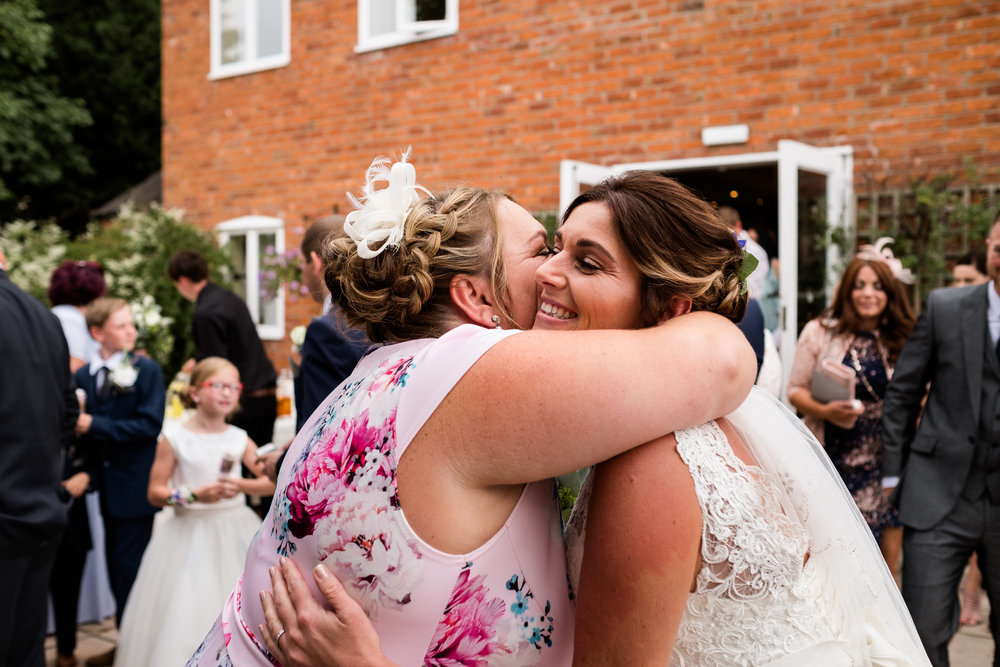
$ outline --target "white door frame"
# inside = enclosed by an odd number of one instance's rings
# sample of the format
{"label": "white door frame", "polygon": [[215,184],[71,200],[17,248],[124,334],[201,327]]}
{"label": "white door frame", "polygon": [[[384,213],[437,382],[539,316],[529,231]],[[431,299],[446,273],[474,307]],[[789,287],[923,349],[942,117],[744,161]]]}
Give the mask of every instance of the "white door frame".
{"label": "white door frame", "polygon": [[[779,286],[781,310],[781,356],[785,387],[794,355],[797,336],[798,260],[798,172],[803,170],[826,176],[827,221],[830,229],[839,228],[853,231],[855,214],[853,191],[853,148],[849,146],[819,148],[791,140],[779,140],[777,151],[718,156],[614,164],[607,166],[572,160],[563,160],[560,165],[560,216],[577,195],[581,185],[594,185],[608,176],[634,169],[641,169],[669,173],[725,167],[737,167],[761,165],[778,165],[778,254],[781,268]],[[839,247],[828,242],[826,291],[828,300],[841,270]]]}

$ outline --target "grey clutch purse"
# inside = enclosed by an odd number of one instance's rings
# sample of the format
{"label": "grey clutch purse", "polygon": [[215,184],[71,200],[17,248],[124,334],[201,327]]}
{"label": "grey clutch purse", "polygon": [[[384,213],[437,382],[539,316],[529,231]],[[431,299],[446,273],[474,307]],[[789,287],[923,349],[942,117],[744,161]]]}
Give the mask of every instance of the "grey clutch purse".
{"label": "grey clutch purse", "polygon": [[813,371],[810,392],[814,399],[822,403],[828,403],[835,400],[854,400],[856,376],[854,370],[847,366],[832,360],[827,359],[822,361],[821,366]]}

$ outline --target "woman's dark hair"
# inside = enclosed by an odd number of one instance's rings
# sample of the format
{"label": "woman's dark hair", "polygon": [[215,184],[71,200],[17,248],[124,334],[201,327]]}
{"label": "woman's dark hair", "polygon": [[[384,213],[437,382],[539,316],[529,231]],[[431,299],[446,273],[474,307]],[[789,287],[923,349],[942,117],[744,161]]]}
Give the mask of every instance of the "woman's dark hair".
{"label": "woman's dark hair", "polygon": [[735,322],[742,320],[749,297],[743,292],[738,273],[744,259],[744,253],[730,228],[724,223],[712,206],[677,181],[649,171],[630,171],[609,178],[579,195],[569,206],[563,216],[564,222],[579,205],[594,202],[604,203],[610,209],[613,228],[642,275],[641,320],[644,326],[655,325],[667,310],[672,297],[692,300],[692,310],[717,312]]}
{"label": "woman's dark hair", "polygon": [[836,289],[833,302],[820,317],[820,321],[836,334],[855,334],[861,330],[861,323],[851,297],[858,274],[862,268],[868,267],[873,270],[887,297],[886,307],[879,319],[877,327],[880,342],[885,346],[889,356],[889,363],[894,364],[906,339],[913,329],[916,319],[908,298],[902,284],[892,273],[888,265],[882,261],[859,258],[855,258],[847,266]]}
{"label": "woman's dark hair", "polygon": [[52,306],[64,305],[81,306],[86,305],[104,294],[106,287],[103,269],[99,263],[91,261],[77,261],[67,260],[52,272],[47,293]]}

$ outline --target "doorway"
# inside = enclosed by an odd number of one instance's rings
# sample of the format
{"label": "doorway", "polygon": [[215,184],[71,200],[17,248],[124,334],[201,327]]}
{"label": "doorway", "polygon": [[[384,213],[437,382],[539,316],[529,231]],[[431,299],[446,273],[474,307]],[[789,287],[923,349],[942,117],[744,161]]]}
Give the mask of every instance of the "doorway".
{"label": "doorway", "polygon": [[778,334],[785,386],[793,358],[797,336],[806,322],[820,313],[830,298],[841,268],[841,249],[830,240],[837,231],[843,236],[854,227],[853,176],[853,152],[850,146],[819,148],[788,140],[780,140],[777,151],[637,163],[625,163],[607,166],[569,160],[562,160],[560,178],[560,213],[583,190],[612,174],[634,169],[647,169],[672,177],[698,192],[708,201],[737,208],[746,228],[755,228],[768,255],[779,259],[779,299]]}

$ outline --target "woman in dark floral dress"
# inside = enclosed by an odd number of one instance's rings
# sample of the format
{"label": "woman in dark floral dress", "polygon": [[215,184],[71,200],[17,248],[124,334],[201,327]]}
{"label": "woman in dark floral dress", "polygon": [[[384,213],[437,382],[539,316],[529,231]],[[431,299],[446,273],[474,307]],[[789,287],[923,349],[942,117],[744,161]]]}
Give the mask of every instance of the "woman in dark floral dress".
{"label": "woman in dark floral dress", "polygon": [[864,406],[852,429],[845,429],[830,422],[825,422],[825,444],[827,452],[841,476],[877,540],[881,541],[885,526],[899,527],[896,511],[891,506],[882,490],[881,477],[883,447],[882,438],[882,422],[883,400],[889,377],[888,369],[875,335],[865,330],[854,337],[843,363],[855,369],[857,375],[855,396]]}
{"label": "woman in dark floral dress", "polygon": [[[897,357],[916,320],[902,284],[909,276],[889,250],[880,245],[864,247],[847,267],[837,288],[833,302],[820,317],[807,323],[800,336],[790,374],[787,395],[818,439],[822,442],[876,538],[880,542],[890,570],[895,574],[900,558],[902,535],[897,518],[882,489],[882,460],[883,454],[882,421],[883,399]],[[855,400],[820,402],[811,393],[812,376],[825,360],[834,360],[852,370],[855,377]]]}

